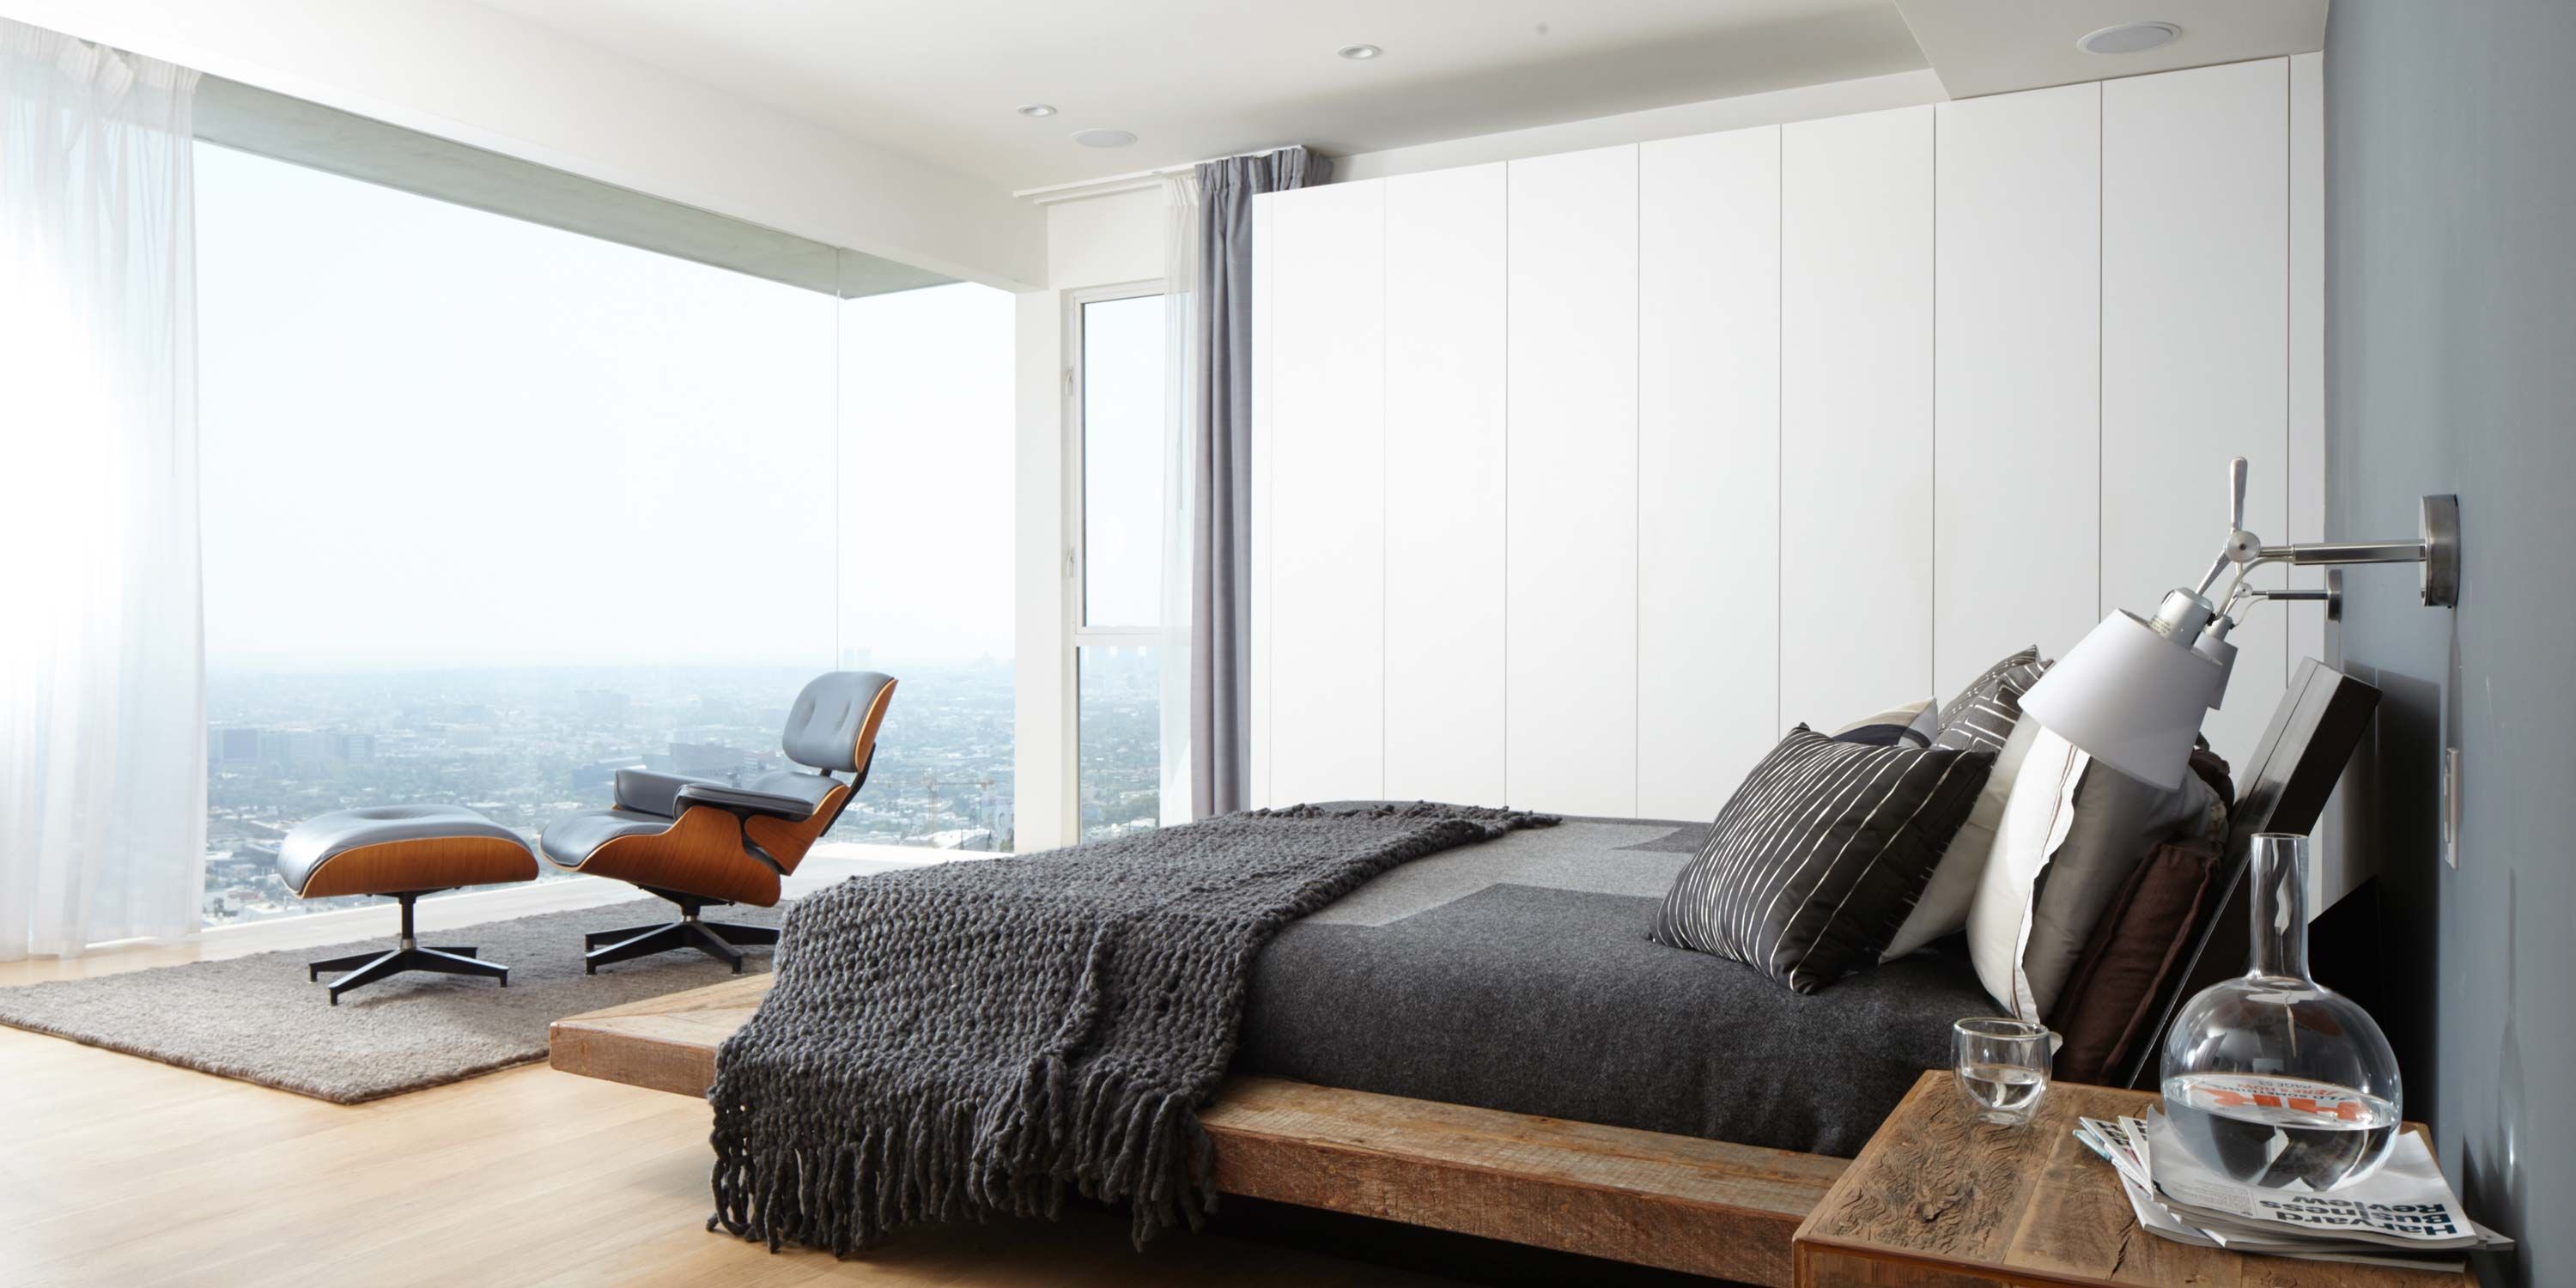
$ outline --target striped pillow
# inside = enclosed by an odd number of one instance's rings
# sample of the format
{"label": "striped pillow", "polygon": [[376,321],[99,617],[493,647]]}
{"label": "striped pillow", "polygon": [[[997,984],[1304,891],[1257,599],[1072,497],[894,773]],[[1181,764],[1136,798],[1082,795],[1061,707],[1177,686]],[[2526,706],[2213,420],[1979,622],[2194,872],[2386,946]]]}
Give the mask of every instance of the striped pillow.
{"label": "striped pillow", "polygon": [[1933,747],[2001,752],[2021,716],[2020,699],[2052,664],[2041,659],[2035,647],[2027,647],[1999,661],[1967,686],[1940,711]]}
{"label": "striped pillow", "polygon": [[1656,942],[1742,961],[1799,993],[1810,993],[1875,962],[1916,901],[1946,842],[1966,817],[1995,761],[1993,752],[1863,745],[1835,741],[1800,724],[1748,777],[1719,816],[1703,848],[1678,876],[1659,909],[1651,935]]}

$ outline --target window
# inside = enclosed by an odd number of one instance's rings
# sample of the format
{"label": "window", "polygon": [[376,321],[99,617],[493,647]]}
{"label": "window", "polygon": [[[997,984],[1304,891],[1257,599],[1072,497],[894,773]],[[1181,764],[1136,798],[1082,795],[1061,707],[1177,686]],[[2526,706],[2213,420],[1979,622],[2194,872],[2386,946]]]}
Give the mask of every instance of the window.
{"label": "window", "polygon": [[1074,533],[1075,773],[1079,836],[1086,839],[1156,825],[1160,815],[1160,702],[1161,547],[1164,506],[1165,301],[1158,288],[1146,286],[1077,293],[1073,298],[1074,378],[1070,456],[1080,467],[1070,523]]}
{"label": "window", "polygon": [[311,814],[379,801],[463,803],[532,839],[556,817],[605,804],[618,767],[643,766],[720,777],[784,765],[778,734],[797,688],[834,664],[887,670],[903,681],[874,773],[832,838],[913,845],[1006,847],[1010,812],[1010,297],[979,285],[953,284],[850,299],[215,146],[197,148],[202,490],[209,731],[207,922],[222,924],[361,900],[294,900],[272,873],[277,841]]}

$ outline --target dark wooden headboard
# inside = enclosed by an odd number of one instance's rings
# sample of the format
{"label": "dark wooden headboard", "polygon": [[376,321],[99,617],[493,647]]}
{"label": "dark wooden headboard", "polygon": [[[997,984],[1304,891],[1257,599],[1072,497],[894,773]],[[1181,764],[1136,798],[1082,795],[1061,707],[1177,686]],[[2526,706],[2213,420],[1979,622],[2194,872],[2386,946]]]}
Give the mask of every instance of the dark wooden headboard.
{"label": "dark wooden headboard", "polygon": [[2153,1040],[2128,1055],[2115,1081],[2134,1088],[2155,1077],[2164,1035],[2182,1001],[2214,983],[2242,973],[2250,949],[2249,896],[2245,875],[2253,835],[2263,832],[2309,834],[2368,727],[2381,695],[2378,689],[2315,660],[2302,660],[2252,757],[2239,771],[2218,912],[2202,924],[2173,985],[2158,998]]}

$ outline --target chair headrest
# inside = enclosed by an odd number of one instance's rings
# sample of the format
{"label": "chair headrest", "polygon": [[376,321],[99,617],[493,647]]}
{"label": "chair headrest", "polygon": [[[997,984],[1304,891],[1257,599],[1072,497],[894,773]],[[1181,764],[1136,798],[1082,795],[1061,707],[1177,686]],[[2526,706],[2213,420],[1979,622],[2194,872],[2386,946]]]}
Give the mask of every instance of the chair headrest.
{"label": "chair headrest", "polygon": [[804,687],[791,709],[782,739],[782,749],[790,759],[813,768],[829,771],[855,771],[865,765],[897,683],[891,676],[869,671],[835,671],[819,676]]}

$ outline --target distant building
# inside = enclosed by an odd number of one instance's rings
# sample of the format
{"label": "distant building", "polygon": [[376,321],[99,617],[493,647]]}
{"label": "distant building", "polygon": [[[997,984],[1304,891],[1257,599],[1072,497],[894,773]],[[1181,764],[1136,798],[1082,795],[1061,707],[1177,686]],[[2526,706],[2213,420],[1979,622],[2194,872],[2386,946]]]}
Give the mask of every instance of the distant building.
{"label": "distant building", "polygon": [[747,754],[736,748],[722,744],[673,741],[669,746],[670,771],[678,774],[703,776],[728,774],[742,767]]}
{"label": "distant building", "polygon": [[644,769],[648,767],[645,758],[637,756],[604,759],[576,769],[572,774],[572,785],[578,790],[587,792],[608,787],[613,783],[618,771],[624,769]]}
{"label": "distant building", "polygon": [[580,719],[587,725],[620,728],[627,724],[632,712],[632,700],[626,693],[609,690],[582,690],[575,693],[576,710]]}
{"label": "distant building", "polygon": [[350,761],[362,761],[372,759],[375,754],[375,739],[372,733],[361,731],[354,732],[344,731],[336,736],[336,751],[340,759]]}
{"label": "distant building", "polygon": [[268,764],[290,767],[318,765],[332,758],[333,740],[322,731],[314,729],[276,729],[260,731],[258,759]]}
{"label": "distant building", "polygon": [[262,730],[256,727],[225,727],[209,729],[208,755],[211,762],[219,764],[240,765],[256,764],[260,759]]}

